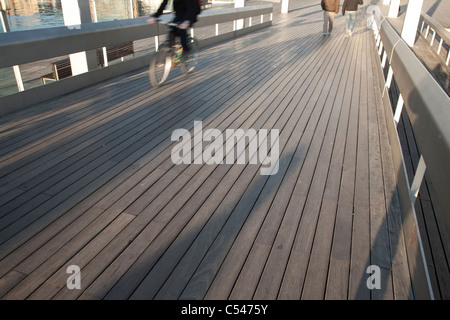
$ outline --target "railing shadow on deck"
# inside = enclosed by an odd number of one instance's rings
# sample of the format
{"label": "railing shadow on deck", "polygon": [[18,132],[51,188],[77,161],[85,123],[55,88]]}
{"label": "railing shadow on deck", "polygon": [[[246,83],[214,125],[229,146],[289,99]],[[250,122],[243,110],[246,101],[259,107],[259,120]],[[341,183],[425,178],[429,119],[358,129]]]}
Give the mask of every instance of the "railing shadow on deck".
{"label": "railing shadow on deck", "polygon": [[[170,96],[163,95],[153,100],[150,106],[147,101],[148,95],[134,97],[127,95],[121,96],[116,94],[117,88],[110,88],[104,92],[113,96],[114,103],[124,104],[130,111],[117,110],[99,126],[94,122],[86,131],[80,130],[64,139],[57,138],[58,132],[48,134],[55,136],[59,141],[52,143],[29,155],[17,155],[10,164],[2,167],[1,171],[2,177],[7,176],[32,161],[36,161],[29,171],[22,174],[26,180],[15,179],[8,181],[3,178],[4,185],[14,196],[16,188],[24,188],[20,201],[14,206],[9,202],[9,210],[2,211],[2,220],[14,213],[13,217],[15,221],[32,213],[35,217],[34,223],[38,223],[45,215],[46,219],[55,220],[62,212],[55,210],[38,215],[36,208],[30,208],[24,212],[19,208],[28,204],[24,200],[28,192],[35,197],[36,189],[41,189],[39,184],[51,178],[68,187],[64,181],[88,177],[89,171],[80,176],[79,172],[83,166],[92,166],[92,157],[105,154],[110,156],[101,160],[95,173],[89,178],[94,182],[93,178],[106,173],[106,166],[101,165],[113,160],[118,164],[120,158],[126,159],[125,149],[130,157],[137,152],[144,141],[148,144],[153,141],[155,147],[160,143],[169,144],[171,129],[175,129],[172,119],[180,119],[180,115],[188,116],[195,105],[186,105],[184,109],[173,107],[166,108],[170,100]],[[87,108],[86,112],[81,119],[74,119],[74,113],[59,114],[59,120],[66,118],[75,129],[79,123],[85,117],[89,115],[91,123],[97,114],[103,116],[111,111],[109,101],[100,95],[94,98]],[[11,234],[2,230],[2,257],[22,242],[8,240]],[[144,79],[144,87],[141,92],[151,92],[148,79],[145,75],[127,82],[126,86],[142,83]],[[191,96],[191,91],[185,86],[170,93],[174,96]],[[220,76],[226,76],[227,70],[224,74],[210,74],[204,83]],[[135,119],[133,126],[129,126],[124,132],[119,129],[131,120]],[[52,162],[55,156],[55,150],[63,158],[57,163]],[[83,187],[83,194],[87,196],[95,191]],[[76,146],[87,142],[92,143],[80,149]],[[67,153],[67,147],[74,148],[75,154]],[[5,248],[5,241],[11,242],[12,247]],[[7,202],[8,193],[3,193],[2,197]],[[117,127],[115,131],[111,132],[110,125]],[[42,229],[46,226],[44,221],[42,225],[36,229]],[[153,158],[152,151],[146,157]],[[97,167],[92,167],[90,172],[94,172]],[[45,121],[48,125],[52,126],[52,122]],[[65,187],[60,189],[61,193],[65,191]],[[35,128],[29,128],[30,134]],[[137,131],[140,127],[146,130]],[[41,138],[45,143],[46,136]],[[31,232],[27,237],[35,235]],[[65,125],[60,129],[65,131]],[[8,228],[10,224],[2,228]],[[139,103],[140,107],[135,106]]]}
{"label": "railing shadow on deck", "polygon": [[[149,245],[128,271],[116,281],[105,285],[106,290],[97,292],[97,298],[106,299],[126,299],[203,300],[210,292],[210,287],[226,259],[232,262],[235,280],[237,280],[241,267],[253,250],[252,243],[243,243],[240,235],[241,229],[249,230],[258,233],[266,219],[260,217],[256,229],[252,218],[260,214],[259,210],[266,211],[276,196],[276,192],[288,167],[289,161],[282,157],[280,161],[280,172],[272,176],[265,176],[259,175],[259,167],[254,165],[225,165],[221,168],[216,167],[215,172],[219,171],[226,176],[234,177],[240,174],[249,177],[251,181],[234,181],[232,186],[243,193],[239,197],[234,197],[231,192],[227,193],[219,192],[220,198],[208,199],[196,206],[200,207],[191,213],[194,203],[186,202],[177,215],[197,215],[202,213],[207,215],[206,219],[196,227],[191,227],[192,231],[186,232],[180,231],[180,235],[175,238],[172,243],[162,250],[158,250],[158,237]],[[251,299],[256,288],[257,282],[247,290],[238,293],[234,291],[234,281],[220,281],[220,293],[212,292],[212,299],[228,299],[231,294],[241,294]],[[253,274],[262,274],[264,264],[253,265]],[[211,207],[212,200],[216,209],[212,211],[204,208]],[[202,192],[202,187],[195,192]],[[162,231],[160,238],[165,235]],[[101,281],[108,282],[108,278]],[[292,156],[287,154],[286,159]],[[214,171],[210,177],[215,176]],[[192,223],[190,219],[186,224]],[[84,296],[89,298],[89,293]],[[192,221],[197,219],[193,216]]]}
{"label": "railing shadow on deck", "polygon": [[[97,182],[109,183],[108,172],[112,171],[120,162],[136,153],[140,147],[144,145],[148,148],[148,143],[159,137],[158,143],[169,144],[171,130],[184,125],[178,122],[169,126],[160,123],[157,130],[152,131],[147,128],[145,132],[138,131],[140,127],[134,126],[129,130],[133,135],[140,134],[140,143],[135,146],[131,145],[122,150],[118,150],[118,154],[111,154],[111,158],[101,160],[104,162],[98,164],[97,168],[101,168],[100,172],[96,172],[95,175],[90,176],[90,171],[83,172],[86,185],[80,190],[74,190],[72,185],[68,185],[67,181],[61,181],[66,185],[59,196],[65,196],[68,198],[50,199],[46,199],[38,206],[27,212],[22,211],[22,216],[27,218],[27,225],[23,225],[21,229],[14,228],[10,233],[2,233],[3,240],[1,247],[3,257],[11,253],[18,247],[25,243],[29,244],[37,233],[48,226],[50,221],[55,221],[72,208],[86,200],[90,199],[92,194],[102,189],[103,185]],[[123,80],[127,82],[127,86],[134,82],[137,86],[136,96],[128,96],[118,97],[116,90],[120,90],[106,82],[104,90],[105,95],[115,97],[121,102],[129,106],[130,110],[121,110],[123,105],[116,111],[120,112],[115,116],[101,124],[106,130],[110,124],[110,120],[118,124],[122,123],[132,116],[139,120],[143,124],[153,117],[152,112],[162,112],[169,117],[172,112],[172,120],[176,115],[179,119],[185,117],[183,123],[186,124],[199,115],[194,113],[199,104],[186,104],[184,108],[180,110],[179,106],[174,106],[167,110],[167,103],[170,103],[170,97],[192,97],[192,92],[196,90],[188,83],[179,78],[175,74],[172,83],[182,84],[174,90],[172,85],[170,91],[170,96],[166,95],[170,90],[164,88],[157,91],[152,89],[148,90],[148,79],[145,74],[144,76],[134,73],[123,76]],[[46,155],[50,154],[49,149],[54,150],[62,148],[67,145],[67,141],[77,141],[85,135],[85,132],[80,132],[70,136],[70,140],[64,139],[47,146],[42,150],[32,154],[31,157],[41,158]],[[108,109],[108,103],[105,103],[105,97],[101,95],[94,95],[87,108],[91,115],[97,113],[96,107],[100,104],[104,105],[106,113]],[[88,165],[76,161],[76,159],[67,157],[61,161],[60,166],[62,171],[57,173],[59,174],[75,163],[78,167]],[[227,77],[228,69],[227,71],[213,74],[209,73],[201,73],[202,80],[200,86],[209,82],[215,77]],[[95,134],[96,143],[103,146],[105,139],[115,139],[109,133],[103,131]],[[31,192],[36,192],[32,183],[27,176],[26,182],[22,182],[16,187],[20,187],[31,183],[30,187]],[[117,174],[121,175],[131,173],[125,173],[129,164],[121,167]],[[74,115],[69,112],[60,115],[59,117],[72,119]],[[146,161],[151,158],[157,155],[151,151],[145,154]],[[244,60],[241,61],[245,75],[245,68],[249,68]],[[35,177],[30,180],[41,179],[42,171]],[[70,179],[75,178],[78,184],[80,176],[71,175]],[[55,100],[54,104],[60,104],[64,97]],[[17,258],[17,255],[13,255],[19,264],[24,257]],[[114,150],[114,146],[107,146],[107,152]],[[28,190],[27,186],[22,196],[26,197]],[[82,217],[90,213],[89,209],[80,216]],[[79,92],[81,95],[86,94],[86,89]],[[62,224],[61,231],[66,230],[66,226]],[[28,161],[27,157],[22,158],[25,164]],[[132,163],[132,170],[137,169],[134,163]],[[104,163],[109,163],[107,167],[102,167]],[[225,106],[219,106],[219,110],[227,107]],[[142,159],[140,161],[139,167],[143,165]],[[5,171],[13,168],[4,167]],[[85,100],[80,95],[80,101]],[[35,125],[39,125],[43,123],[36,122]],[[107,210],[109,204],[102,210]],[[47,125],[52,123],[44,121]],[[159,145],[155,141],[154,146]],[[101,217],[101,213],[95,213]],[[142,97],[138,97],[144,93]],[[168,123],[167,119],[164,123]],[[76,120],[73,124],[77,124]],[[69,163],[66,161],[74,161]],[[69,225],[72,221],[68,221]],[[116,181],[113,186],[117,184]]]}

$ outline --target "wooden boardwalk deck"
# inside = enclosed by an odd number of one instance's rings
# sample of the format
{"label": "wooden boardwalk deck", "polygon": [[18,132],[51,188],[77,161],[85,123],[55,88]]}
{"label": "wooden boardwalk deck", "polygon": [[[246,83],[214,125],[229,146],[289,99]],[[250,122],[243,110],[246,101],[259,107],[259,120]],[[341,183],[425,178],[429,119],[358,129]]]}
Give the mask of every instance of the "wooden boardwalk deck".
{"label": "wooden boardwalk deck", "polygon": [[[360,14],[353,38],[344,38],[344,19],[338,15],[332,36],[322,37],[322,14],[319,5],[309,5],[292,11],[272,27],[203,50],[198,70],[187,79],[175,71],[168,84],[158,89],[151,88],[146,70],[140,70],[5,117],[0,124],[0,298],[5,299],[410,299],[412,295],[401,227],[399,209],[382,104],[375,71],[378,66],[373,54],[373,32],[366,29],[364,15]],[[269,176],[260,175],[260,165],[174,165],[171,159],[172,131],[179,128],[193,129],[194,121],[201,121],[204,129],[279,129],[279,173]],[[381,267],[381,290],[369,290],[366,284],[369,264]],[[81,289],[69,290],[66,286],[70,264],[81,267]]]}

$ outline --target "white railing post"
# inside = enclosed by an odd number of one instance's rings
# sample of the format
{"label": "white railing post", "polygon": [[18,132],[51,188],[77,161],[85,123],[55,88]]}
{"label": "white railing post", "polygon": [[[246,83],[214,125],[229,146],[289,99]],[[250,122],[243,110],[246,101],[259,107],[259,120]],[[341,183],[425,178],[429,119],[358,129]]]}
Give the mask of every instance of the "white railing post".
{"label": "white railing post", "polygon": [[[67,26],[78,26],[84,23],[91,23],[92,21],[90,6],[89,0],[61,0],[61,4],[63,13],[64,24]],[[70,54],[70,60],[72,71],[72,75],[82,74],[97,67],[97,59],[95,50],[91,50],[82,52]]]}
{"label": "white railing post", "polygon": [[16,66],[13,66],[13,69],[17,85],[19,91],[24,91],[24,87],[23,80],[21,75],[20,68],[18,65],[14,65]]}
{"label": "white railing post", "polygon": [[[92,8],[93,9],[92,16],[93,22],[96,23],[98,22],[98,20],[95,0],[91,0]],[[102,52],[104,64],[102,65],[105,67],[107,67],[109,64],[108,60],[106,47],[102,47]]]}
{"label": "white railing post", "polygon": [[393,76],[393,71],[392,66],[390,66],[388,71],[388,75],[387,75],[385,83],[387,88],[390,88]]}
{"label": "white railing post", "polygon": [[442,37],[439,43],[439,44],[437,51],[438,56],[439,55],[441,51],[443,43],[443,40]]}
{"label": "white railing post", "polygon": [[433,46],[434,40],[435,40],[436,32],[433,28],[432,30],[433,33],[432,38],[430,44],[430,46]]}
{"label": "white railing post", "polygon": [[408,4],[405,19],[403,25],[401,36],[410,47],[414,46],[417,31],[421,13],[423,2],[423,0],[416,0],[412,1],[409,1]]}
{"label": "white railing post", "polygon": [[400,93],[398,100],[397,105],[395,109],[394,120],[396,125],[398,125],[399,121],[400,121],[401,113],[403,109],[404,101],[402,96]]}
{"label": "white railing post", "polygon": [[411,187],[410,193],[411,201],[414,204],[417,198],[420,188],[426,169],[426,165],[423,156],[421,155],[418,166],[417,165],[416,173],[413,180]]}
{"label": "white railing post", "polygon": [[381,41],[381,36],[380,38],[379,47],[378,53],[380,56],[383,51],[383,43]]}
{"label": "white railing post", "polygon": [[383,52],[383,53],[381,65],[383,69],[385,68],[387,57],[386,51]]}

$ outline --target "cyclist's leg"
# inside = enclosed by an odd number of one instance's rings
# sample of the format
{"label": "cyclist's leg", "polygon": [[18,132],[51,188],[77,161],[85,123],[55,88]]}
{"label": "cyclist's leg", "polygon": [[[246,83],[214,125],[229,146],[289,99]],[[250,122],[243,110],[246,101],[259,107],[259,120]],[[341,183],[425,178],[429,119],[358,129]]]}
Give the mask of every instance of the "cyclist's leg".
{"label": "cyclist's leg", "polygon": [[183,52],[186,54],[189,53],[190,49],[190,48],[187,41],[187,30],[185,29],[179,29],[179,33],[181,44],[183,48]]}
{"label": "cyclist's leg", "polygon": [[169,43],[170,47],[174,46],[175,44],[176,37],[178,32],[178,28],[171,26],[169,30]]}

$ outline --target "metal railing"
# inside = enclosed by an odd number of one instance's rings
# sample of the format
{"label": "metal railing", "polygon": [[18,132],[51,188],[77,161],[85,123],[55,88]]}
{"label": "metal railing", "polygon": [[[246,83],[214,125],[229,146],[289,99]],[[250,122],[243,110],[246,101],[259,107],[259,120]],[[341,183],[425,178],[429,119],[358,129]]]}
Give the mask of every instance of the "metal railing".
{"label": "metal railing", "polygon": [[[448,66],[450,58],[450,49],[449,51],[450,43],[450,39],[449,32],[440,24],[435,20],[426,14],[422,12],[421,18],[422,22],[420,25],[420,34],[427,40],[431,32],[432,34],[431,38],[428,43],[435,51],[438,57]],[[435,45],[435,40],[437,40],[439,44]]]}
{"label": "metal railing", "polygon": [[[380,22],[374,31],[376,47],[381,63],[380,74],[385,80],[380,86],[385,111],[394,167],[397,174],[398,189],[402,213],[403,229],[414,294],[417,299],[435,299],[431,284],[414,206],[425,172],[433,185],[439,206],[444,215],[447,230],[450,230],[450,125],[450,100],[445,92],[390,24],[384,19],[373,19]],[[406,170],[404,158],[398,135],[397,128],[401,113],[406,111],[409,119],[421,153],[421,157],[411,184]],[[392,80],[394,76],[400,93],[393,109],[389,96]]]}
{"label": "metal railing", "polygon": [[[92,50],[108,46],[112,46],[126,42],[155,37],[156,48],[160,35],[167,35],[167,27],[159,24],[150,25],[146,22],[147,17],[138,18],[79,25],[80,26],[61,27],[6,33],[0,34],[0,68],[19,66],[23,64],[80,52]],[[0,115],[21,109],[29,106],[76,90],[124,73],[144,67],[148,65],[153,53],[148,53],[113,65],[88,71],[84,73],[8,95],[0,97]],[[214,26],[214,36],[198,40],[200,48],[272,25],[273,8],[271,4],[239,8],[235,8],[203,11],[199,16],[193,32],[199,28]],[[219,33],[218,24],[226,22],[236,21],[242,19],[249,20],[242,28]],[[161,18],[169,20],[172,16],[168,15]]]}

